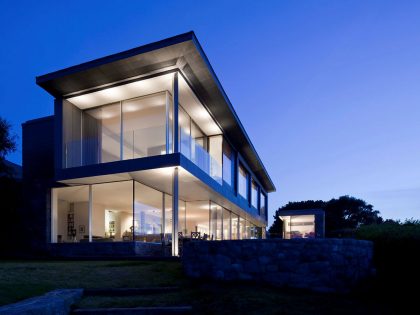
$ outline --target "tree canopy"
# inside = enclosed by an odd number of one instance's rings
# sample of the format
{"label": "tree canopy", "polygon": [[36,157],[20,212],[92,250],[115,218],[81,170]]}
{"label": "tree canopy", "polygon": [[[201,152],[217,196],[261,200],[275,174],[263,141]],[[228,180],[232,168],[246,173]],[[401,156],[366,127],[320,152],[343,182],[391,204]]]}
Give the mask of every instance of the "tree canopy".
{"label": "tree canopy", "polygon": [[380,215],[379,211],[373,210],[373,206],[365,202],[364,200],[349,196],[342,196],[337,199],[334,198],[328,201],[316,200],[317,201],[311,200],[295,202],[290,202],[277,210],[274,216],[275,221],[269,230],[270,236],[275,237],[281,237],[283,225],[278,213],[281,209],[282,210],[322,209],[325,211],[325,231],[327,237],[337,236],[337,232],[343,230],[354,229],[362,225],[366,225],[384,222]]}
{"label": "tree canopy", "polygon": [[8,154],[16,150],[16,137],[13,133],[12,135],[11,127],[10,123],[6,120],[4,118],[0,117],[0,174],[7,173],[8,169],[5,162],[5,159],[7,155]]}

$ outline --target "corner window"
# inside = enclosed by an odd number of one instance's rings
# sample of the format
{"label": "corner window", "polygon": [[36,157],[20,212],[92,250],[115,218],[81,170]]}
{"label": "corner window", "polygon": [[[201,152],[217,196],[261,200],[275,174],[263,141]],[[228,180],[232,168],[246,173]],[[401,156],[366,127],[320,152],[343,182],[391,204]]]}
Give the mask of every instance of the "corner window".
{"label": "corner window", "polygon": [[251,187],[251,205],[256,209],[258,209],[258,187],[255,181],[252,178]]}
{"label": "corner window", "polygon": [[238,176],[238,192],[240,195],[246,199],[248,199],[247,194],[247,173],[244,167],[240,164],[239,163]]}

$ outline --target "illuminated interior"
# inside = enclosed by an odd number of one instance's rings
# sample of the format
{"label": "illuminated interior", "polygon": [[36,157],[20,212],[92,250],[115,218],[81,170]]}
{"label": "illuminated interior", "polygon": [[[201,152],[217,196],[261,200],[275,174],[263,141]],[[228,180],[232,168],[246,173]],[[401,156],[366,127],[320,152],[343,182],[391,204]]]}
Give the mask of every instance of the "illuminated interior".
{"label": "illuminated interior", "polygon": [[299,215],[297,216],[282,216],[280,217],[283,222],[283,238],[287,239],[300,238],[315,238],[315,215]]}
{"label": "illuminated interior", "polygon": [[[66,243],[71,242],[115,242],[134,241],[158,243],[172,239],[172,199],[170,182],[172,177],[173,167],[142,171],[129,174],[134,180],[109,181],[113,177],[103,177],[103,183],[97,183],[97,179],[93,178],[93,183],[79,184],[73,186],[54,188],[52,192],[52,242]],[[179,180],[180,184],[180,191],[178,205],[178,231],[183,238],[190,238],[194,237],[207,240],[261,238],[261,227],[257,227],[244,212],[238,213],[239,209],[233,209],[231,204],[226,203],[226,200],[200,185],[199,180],[181,168]]]}
{"label": "illuminated interior", "polygon": [[[163,75],[68,98],[63,101],[63,166],[66,168],[167,154],[173,152],[173,83],[174,73]],[[220,129],[183,77],[179,74],[179,113],[179,142],[180,152],[220,183],[222,182],[223,146],[223,137]],[[225,157],[226,163],[232,157]],[[229,171],[225,172],[227,177]]]}

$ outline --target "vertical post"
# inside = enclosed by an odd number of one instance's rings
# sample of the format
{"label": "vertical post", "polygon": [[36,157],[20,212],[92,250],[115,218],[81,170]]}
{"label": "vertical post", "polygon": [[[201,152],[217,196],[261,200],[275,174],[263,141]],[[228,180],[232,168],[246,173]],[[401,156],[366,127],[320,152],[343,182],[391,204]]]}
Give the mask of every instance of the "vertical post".
{"label": "vertical post", "polygon": [[178,167],[175,167],[173,172],[172,191],[172,255],[174,256],[178,256],[178,216],[178,203],[179,193],[178,188],[179,190],[178,183],[179,185],[178,176]]}
{"label": "vertical post", "polygon": [[132,184],[132,217],[133,217],[132,224],[132,240],[134,243],[135,239],[135,182],[133,179]]}
{"label": "vertical post", "polygon": [[165,236],[166,222],[166,218],[165,207],[166,209],[165,200],[165,193],[162,193],[162,217],[161,215],[162,220],[161,227],[161,232],[164,239]]}
{"label": "vertical post", "polygon": [[224,240],[224,212],[225,212],[223,207],[221,207],[221,240]]}
{"label": "vertical post", "polygon": [[51,236],[50,240],[52,244],[57,242],[57,210],[58,204],[57,189],[52,188],[51,191],[51,203],[50,207],[51,211]]}
{"label": "vertical post", "polygon": [[92,221],[93,203],[93,198],[92,185],[89,185],[89,202],[88,219],[89,239],[89,242],[92,242]]}
{"label": "vertical post", "polygon": [[[60,170],[66,167],[65,161],[65,150],[63,138],[63,133],[64,135],[63,128],[63,102],[61,98],[56,98],[54,101],[54,148],[55,152],[54,167],[56,170]],[[68,117],[65,118],[69,119]]]}
{"label": "vertical post", "polygon": [[175,72],[173,80],[173,89],[172,93],[173,97],[173,152],[175,153],[179,153],[179,121],[178,117],[179,111],[179,99],[178,80],[178,72]]}
{"label": "vertical post", "polygon": [[166,154],[169,154],[170,152],[170,145],[169,147],[170,141],[170,127],[171,129],[170,122],[170,116],[169,118],[170,107],[169,94],[166,90],[165,94],[166,106],[166,121],[165,138],[166,144],[165,148],[166,150]]}
{"label": "vertical post", "polygon": [[240,217],[238,214],[237,227],[237,238],[238,240],[241,239],[240,230]]}
{"label": "vertical post", "polygon": [[229,235],[229,240],[232,240],[232,214],[229,210],[229,231],[228,229],[229,233],[228,231]]}
{"label": "vertical post", "polygon": [[120,160],[123,160],[123,114],[122,105],[122,101],[120,101]]}
{"label": "vertical post", "polygon": [[240,154],[236,151],[235,150],[234,163],[234,174],[233,176],[234,180],[233,185],[234,183],[234,190],[235,196],[238,196],[239,192],[239,187],[238,183],[239,179],[239,159],[238,154]]}
{"label": "vertical post", "polygon": [[211,236],[213,231],[212,224],[212,218],[211,220],[212,213],[211,204],[211,200],[209,200],[209,237],[211,241]]}

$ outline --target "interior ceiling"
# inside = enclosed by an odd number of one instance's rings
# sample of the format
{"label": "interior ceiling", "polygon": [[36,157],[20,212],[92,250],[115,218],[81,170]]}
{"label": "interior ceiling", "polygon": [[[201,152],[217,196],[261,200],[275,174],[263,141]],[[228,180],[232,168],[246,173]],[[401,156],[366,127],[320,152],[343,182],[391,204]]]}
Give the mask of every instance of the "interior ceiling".
{"label": "interior ceiling", "polygon": [[141,77],[147,74],[176,69],[180,69],[182,73],[186,76],[201,100],[206,106],[236,149],[241,152],[255,174],[268,192],[275,191],[275,187],[261,161],[218,80],[193,32],[189,32],[116,54],[41,76],[37,78],[37,84],[56,97],[68,96],[84,91],[122,81]]}
{"label": "interior ceiling", "polygon": [[[60,181],[68,185],[80,185],[102,183],[106,183],[115,180],[134,180],[172,196],[172,183],[173,167],[162,168],[119,174],[83,178]],[[189,202],[203,202],[208,204],[209,200],[233,212],[249,219],[255,224],[257,224],[255,219],[242,209],[229,201],[222,196],[215,192],[190,173],[181,167],[179,167],[179,198],[184,201]],[[102,190],[102,198],[107,199],[117,198],[117,204],[124,201],[120,200],[117,196],[123,196],[131,201],[131,194],[127,198],[123,193],[119,194],[116,185],[113,189],[109,184],[109,190]],[[81,192],[77,195],[87,199],[88,193],[88,187],[74,186],[70,191],[66,192],[67,196],[73,199],[72,194],[77,191]],[[149,191],[138,191],[149,203],[156,202],[156,197],[152,197],[153,192]],[[103,186],[107,184],[102,184],[97,187]],[[182,207],[182,203],[180,203],[180,208]],[[113,205],[109,204],[110,208]],[[108,197],[112,195],[112,198]]]}
{"label": "interior ceiling", "polygon": [[[118,104],[123,100],[123,114],[140,110],[139,103],[143,108],[148,107],[159,106],[166,103],[165,91],[171,93],[173,82],[173,73],[163,75],[125,84],[69,98],[66,100],[83,110],[109,104]],[[209,136],[221,134],[222,132],[209,113],[199,101],[181,75],[179,78],[179,101],[181,105],[192,119],[197,123],[205,134]],[[96,111],[92,111],[91,115],[96,118],[109,118],[119,116],[120,112],[119,107],[101,107]]]}
{"label": "interior ceiling", "polygon": [[172,91],[172,82],[173,74],[171,73],[165,75],[121,85],[73,97],[66,99],[81,109],[85,109],[111,103],[134,98],[139,96],[148,95],[164,91]]}

